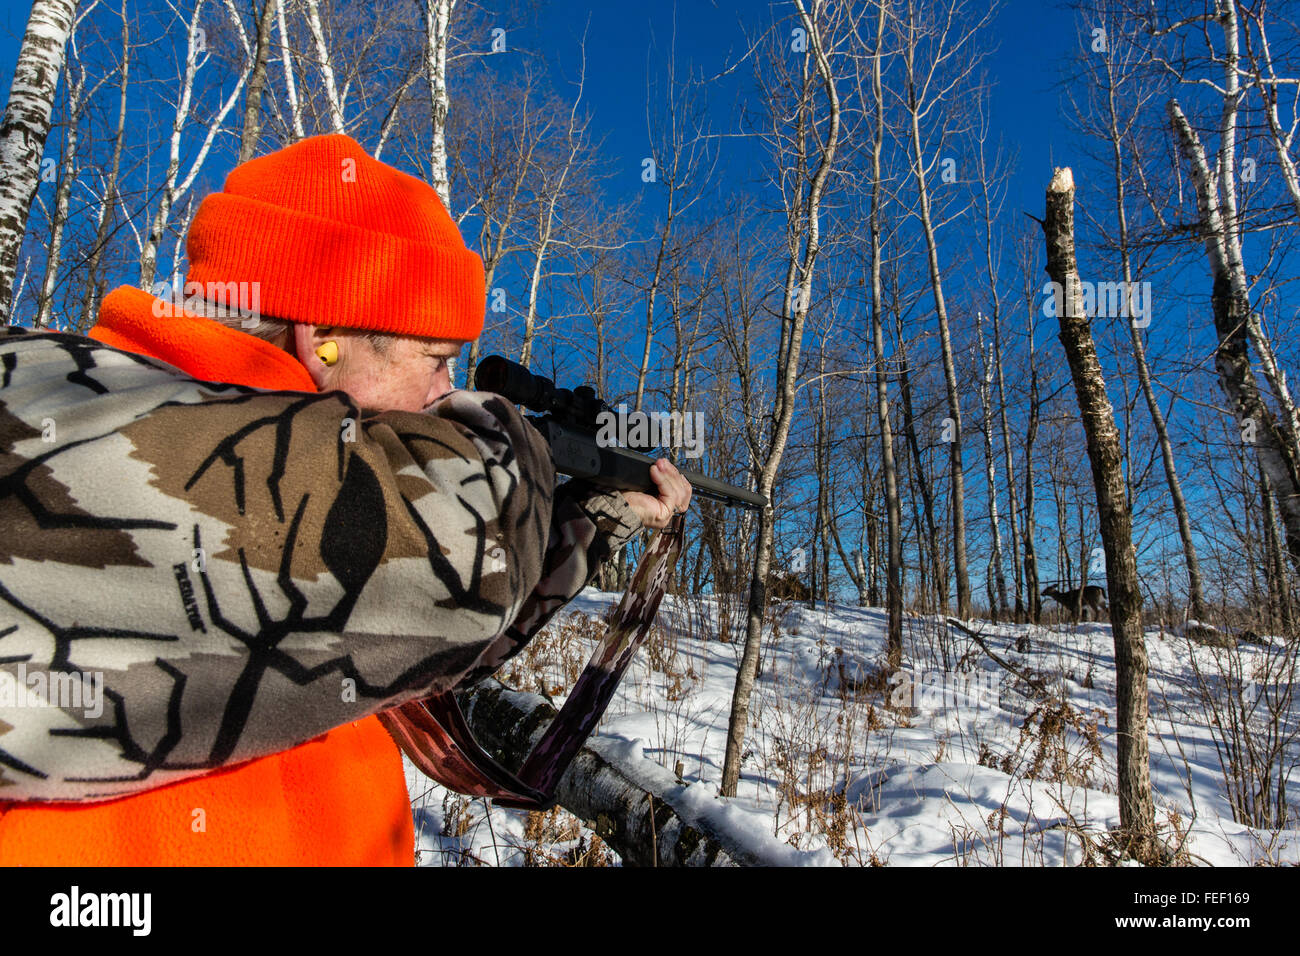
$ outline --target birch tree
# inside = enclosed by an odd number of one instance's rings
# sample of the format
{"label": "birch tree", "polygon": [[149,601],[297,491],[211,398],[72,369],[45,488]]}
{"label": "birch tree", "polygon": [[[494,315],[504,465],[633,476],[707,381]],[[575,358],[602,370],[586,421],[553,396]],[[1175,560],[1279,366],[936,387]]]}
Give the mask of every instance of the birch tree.
{"label": "birch tree", "polygon": [[71,193],[78,174],[78,135],[84,107],[101,85],[110,78],[107,74],[89,89],[87,73],[77,54],[77,27],[99,4],[93,0],[78,12],[70,30],[68,44],[73,53],[66,60],[64,71],[65,104],[61,155],[56,179],[55,200],[50,222],[50,234],[45,272],[37,298],[37,312],[33,324],[37,329],[49,325],[52,319],[54,294],[62,258],[65,227],[68,222]]}
{"label": "birch tree", "polygon": [[871,146],[870,171],[871,192],[869,220],[870,248],[870,290],[871,356],[875,371],[875,415],[880,434],[881,467],[886,503],[887,526],[886,601],[888,612],[887,663],[891,670],[902,666],[903,587],[901,510],[888,389],[884,339],[884,295],[882,275],[882,208],[884,204],[882,156],[886,141],[885,115],[886,107],[882,77],[889,0],[879,0],[876,11],[874,39],[870,47],[871,104],[874,111]]}
{"label": "birch tree", "polygon": [[[1253,446],[1259,462],[1273,488],[1291,562],[1300,572],[1300,435],[1294,425],[1297,417],[1295,405],[1275,379],[1273,397],[1281,409],[1278,415],[1266,404],[1250,361],[1252,303],[1242,248],[1242,224],[1239,211],[1236,154],[1239,114],[1244,93],[1240,57],[1241,31],[1236,2],[1220,0],[1212,11],[1151,29],[1157,39],[1194,27],[1208,37],[1210,29],[1216,29],[1222,43],[1221,52],[1211,50],[1211,63],[1221,70],[1217,81],[1205,78],[1220,98],[1217,154],[1212,167],[1200,137],[1176,97],[1167,101],[1167,113],[1192,179],[1197,201],[1197,229],[1202,237],[1212,279],[1211,310],[1218,341],[1215,363],[1220,385],[1229,401],[1245,442]],[[1271,349],[1261,335],[1256,334],[1254,344],[1267,365]]]}
{"label": "birch tree", "polygon": [[18,57],[3,120],[0,124],[0,324],[8,324],[13,300],[13,285],[30,206],[39,183],[44,144],[48,134],[56,89],[64,60],[66,43],[73,21],[76,0],[34,0]]}
{"label": "birch tree", "polygon": [[431,183],[447,210],[451,210],[449,187],[446,131],[449,107],[447,76],[447,57],[451,20],[457,0],[425,0],[425,64],[430,96],[431,143],[430,150]]}
{"label": "birch tree", "polygon": [[335,75],[334,67],[327,43],[317,0],[304,0],[304,15],[311,35],[316,61],[316,65],[320,75],[328,109],[327,113],[331,131],[337,133],[346,133],[344,117],[344,99],[339,90]]}

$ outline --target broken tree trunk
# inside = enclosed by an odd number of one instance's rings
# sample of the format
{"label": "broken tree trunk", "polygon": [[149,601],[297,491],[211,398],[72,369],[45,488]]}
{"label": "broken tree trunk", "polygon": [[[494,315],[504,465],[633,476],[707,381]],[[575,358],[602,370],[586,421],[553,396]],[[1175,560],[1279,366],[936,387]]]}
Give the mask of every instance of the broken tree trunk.
{"label": "broken tree trunk", "polygon": [[[672,791],[681,785],[664,786],[673,775],[654,764],[646,774],[635,774],[610,760],[610,743],[594,736],[575,758],[555,790],[557,802],[591,827],[630,866],[706,866],[763,865],[764,861],[712,821],[696,819]],[[557,712],[543,697],[510,689],[491,677],[460,699],[461,707],[479,743],[507,766],[520,766]],[[667,780],[643,779],[659,771]]]}
{"label": "broken tree trunk", "polygon": [[1107,585],[1117,673],[1117,769],[1122,837],[1128,854],[1143,862],[1154,862],[1159,856],[1156,847],[1147,732],[1148,708],[1148,663],[1141,617],[1142,604],[1118,432],[1081,294],[1073,231],[1074,184],[1070,168],[1057,169],[1047,189],[1044,228],[1047,251],[1047,270],[1060,292],[1056,310],[1060,327],[1060,338],[1067,357],[1086,434],[1106,563]]}

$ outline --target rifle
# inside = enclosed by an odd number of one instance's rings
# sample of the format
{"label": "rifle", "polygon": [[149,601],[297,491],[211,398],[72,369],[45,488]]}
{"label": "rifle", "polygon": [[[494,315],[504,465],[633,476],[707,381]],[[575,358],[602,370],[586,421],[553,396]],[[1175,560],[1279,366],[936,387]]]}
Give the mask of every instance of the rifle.
{"label": "rifle", "polygon": [[[621,678],[650,629],[682,546],[684,516],[679,514],[650,542],[606,631],[567,700],[516,773],[503,767],[478,744],[450,690],[378,714],[400,747],[423,773],[450,789],[473,796],[490,797],[500,806],[540,811],[553,805],[559,781],[600,720]],[[542,414],[529,418],[549,443],[556,471],[614,490],[657,491],[648,469],[655,459],[636,450],[608,445],[598,440],[598,415],[614,412],[585,385],[569,391],[495,354],[483,360],[475,376],[475,386]],[[766,506],[766,498],[753,492],[683,469],[694,493],[730,505],[756,509]]]}
{"label": "rifle", "polygon": [[[655,458],[644,453],[654,446],[622,447],[600,441],[601,417],[620,414],[603,402],[589,385],[568,389],[557,387],[554,382],[496,354],[481,360],[474,377],[477,390],[498,393],[511,402],[541,414],[527,417],[547,441],[557,471],[612,490],[658,493],[649,472]],[[731,506],[759,510],[768,503],[762,495],[687,469],[678,469],[692,486],[693,494]]]}

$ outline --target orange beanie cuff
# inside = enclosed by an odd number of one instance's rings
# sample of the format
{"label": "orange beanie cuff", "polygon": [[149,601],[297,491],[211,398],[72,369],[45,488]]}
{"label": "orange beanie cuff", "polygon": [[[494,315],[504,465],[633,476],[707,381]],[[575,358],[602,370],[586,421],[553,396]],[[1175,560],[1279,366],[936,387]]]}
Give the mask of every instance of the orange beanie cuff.
{"label": "orange beanie cuff", "polygon": [[195,216],[187,238],[187,285],[197,283],[208,300],[248,308],[251,301],[260,314],[291,321],[464,341],[476,338],[482,330],[485,307],[484,271],[480,258],[467,247],[435,191],[427,184],[373,159],[349,136],[334,134],[305,139],[279,151],[242,164],[228,175],[223,192],[206,196]]}

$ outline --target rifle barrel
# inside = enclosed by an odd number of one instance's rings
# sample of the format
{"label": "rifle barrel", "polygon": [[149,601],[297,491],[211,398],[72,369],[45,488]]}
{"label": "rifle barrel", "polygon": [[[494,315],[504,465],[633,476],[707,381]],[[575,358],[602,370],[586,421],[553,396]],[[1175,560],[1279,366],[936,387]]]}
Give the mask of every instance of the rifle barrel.
{"label": "rifle barrel", "polygon": [[[650,467],[656,459],[636,451],[619,447],[600,447],[593,436],[560,422],[548,415],[530,419],[548,441],[556,470],[612,490],[637,491],[654,494],[657,488],[650,474]],[[725,504],[758,510],[766,506],[767,500],[760,494],[683,468],[680,473],[691,483],[694,494]]]}

